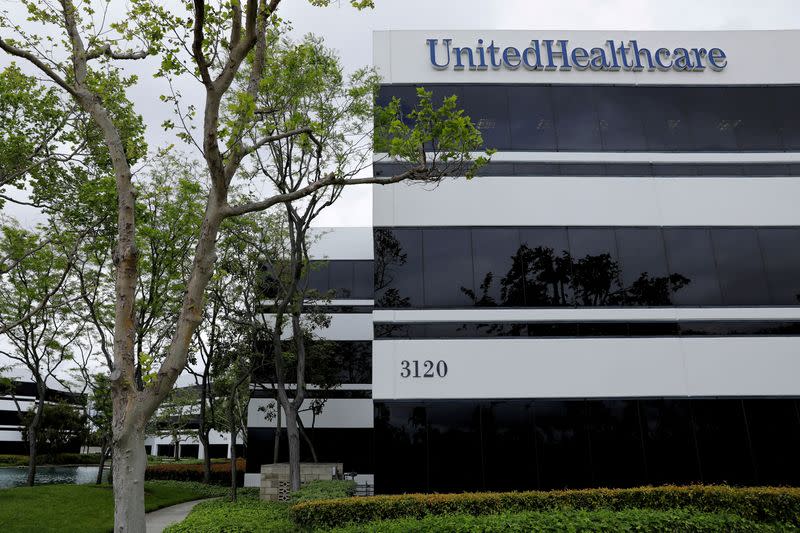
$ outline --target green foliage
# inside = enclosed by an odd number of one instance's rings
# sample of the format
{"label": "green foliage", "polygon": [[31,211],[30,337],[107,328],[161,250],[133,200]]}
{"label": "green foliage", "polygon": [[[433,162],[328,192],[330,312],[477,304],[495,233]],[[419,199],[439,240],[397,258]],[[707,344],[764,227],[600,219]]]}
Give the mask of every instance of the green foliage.
{"label": "green foliage", "polygon": [[[229,491],[228,487],[222,485],[212,484],[206,484],[198,481],[180,480],[151,480],[147,482],[147,486],[165,490],[170,490],[181,491],[190,490],[196,495],[196,499],[205,498],[222,498],[227,496]],[[242,488],[240,493],[246,496],[258,496],[258,488]]]}
{"label": "green foliage", "polygon": [[[41,485],[32,487],[20,487],[8,489],[0,489],[0,524],[6,525],[7,530],[19,533],[107,533],[113,529],[113,492],[110,485]],[[146,511],[150,512],[164,507],[213,495],[222,495],[222,487],[217,494],[210,494],[210,488],[193,483],[189,484],[174,482],[147,482],[144,486]]]}
{"label": "green foliage", "polygon": [[[87,432],[86,418],[83,411],[68,403],[59,402],[57,403],[45,403],[36,436],[37,442],[37,451],[46,456],[46,462],[52,462],[50,458],[65,451],[69,447],[77,447],[85,440]],[[34,405],[29,410],[23,413],[22,422],[26,429],[34,415]],[[24,437],[27,441],[27,431],[24,431]]]}
{"label": "green foliage", "polygon": [[291,495],[290,503],[293,504],[314,500],[351,497],[355,494],[356,486],[356,482],[349,480],[317,480],[309,483],[296,492]]}
{"label": "green foliage", "polygon": [[449,533],[474,532],[535,533],[586,532],[648,532],[657,533],[667,531],[676,533],[757,532],[786,531],[784,526],[758,523],[729,513],[703,513],[685,509],[666,510],[628,509],[622,511],[600,510],[591,511],[575,510],[555,510],[544,512],[505,513],[495,515],[475,516],[464,514],[432,515],[419,519],[407,518],[334,528],[328,531],[339,533],[401,533],[412,532]]}
{"label": "green foliage", "polygon": [[406,518],[420,519],[426,516],[459,513],[477,516],[504,513],[537,512],[561,509],[593,510],[598,509],[622,510],[635,508],[661,510],[689,508],[706,513],[731,513],[748,520],[770,523],[786,523],[800,527],[800,488],[736,488],[724,486],[664,486],[626,489],[597,489],[508,493],[419,494],[326,500],[300,503],[291,508],[292,517],[299,525],[307,528],[335,526],[352,522],[359,523]]}
{"label": "green foliage", "polygon": [[194,507],[188,517],[183,521],[168,527],[164,533],[215,533],[223,531],[229,533],[240,533],[262,531],[274,533],[294,533],[296,528],[289,518],[286,504],[259,501],[257,497],[242,495],[234,502],[218,500],[201,503]]}
{"label": "green foliage", "polygon": [[[201,482],[203,479],[203,466],[201,463],[193,464],[186,464],[178,463],[168,464],[149,464],[145,471],[145,480],[172,480],[186,482]],[[211,475],[210,482],[213,484],[230,486],[230,461],[211,464]],[[244,473],[246,462],[244,458],[237,458],[237,485],[243,485]]]}
{"label": "green foliage", "polygon": [[[417,89],[417,102],[408,115],[403,114],[400,100],[395,98],[385,107],[375,106],[375,125],[374,146],[376,152],[385,152],[391,157],[414,164],[438,165],[444,176],[461,168],[468,179],[474,176],[478,170],[488,162],[494,150],[488,150],[486,154],[473,158],[471,153],[479,150],[483,142],[480,132],[470,119],[457,105],[456,95],[444,98],[439,108],[433,106],[433,93],[421,87]],[[423,150],[431,153],[422,156]]]}

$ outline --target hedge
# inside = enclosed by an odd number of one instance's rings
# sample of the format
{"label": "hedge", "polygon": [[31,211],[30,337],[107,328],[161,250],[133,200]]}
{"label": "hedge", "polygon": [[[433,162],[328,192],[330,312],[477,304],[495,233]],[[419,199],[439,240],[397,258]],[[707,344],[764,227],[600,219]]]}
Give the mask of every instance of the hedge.
{"label": "hedge", "polygon": [[715,533],[719,532],[738,533],[785,531],[782,525],[761,524],[729,513],[702,513],[686,509],[678,509],[667,511],[648,509],[627,509],[622,511],[602,510],[557,510],[546,512],[530,512],[480,516],[464,515],[430,515],[418,520],[409,518],[353,525],[332,529],[330,533],[405,533],[411,531],[418,533],[494,532],[513,533],[560,533],[564,531],[577,532],[672,532]]}
{"label": "hedge", "polygon": [[635,508],[662,510],[689,508],[706,513],[730,513],[748,520],[770,523],[786,523],[800,527],[800,488],[735,488],[724,486],[696,486],[680,486],[645,487],[628,489],[597,489],[495,493],[419,494],[324,500],[299,503],[291,507],[292,518],[300,526],[306,528],[338,526],[349,523],[361,523],[402,518],[418,519],[431,515],[454,514],[483,515],[567,509],[580,509],[584,510],[603,509],[618,510]]}
{"label": "hedge", "polygon": [[347,480],[315,480],[302,487],[296,492],[291,495],[290,503],[293,504],[314,500],[342,498],[349,497],[355,495],[356,485],[355,481]]}
{"label": "hedge", "polygon": [[[149,464],[146,469],[145,474],[145,480],[165,480],[188,481],[203,481],[203,464]],[[211,463],[211,483],[229,485],[230,483],[230,461],[223,463]],[[237,458],[237,483],[239,486],[243,485],[245,462],[244,458]]]}

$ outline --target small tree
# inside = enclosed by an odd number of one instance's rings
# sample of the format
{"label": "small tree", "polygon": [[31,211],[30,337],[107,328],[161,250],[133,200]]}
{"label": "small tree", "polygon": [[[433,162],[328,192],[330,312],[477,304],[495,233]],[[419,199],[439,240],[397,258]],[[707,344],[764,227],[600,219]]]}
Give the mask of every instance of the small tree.
{"label": "small tree", "polygon": [[[80,407],[63,401],[44,403],[35,433],[37,455],[45,455],[53,459],[57,454],[66,452],[69,448],[80,444],[87,436],[87,418]],[[28,430],[36,416],[38,407],[34,405],[23,414],[22,421],[25,428],[24,435],[28,439]]]}
{"label": "small tree", "polygon": [[149,433],[170,438],[173,446],[173,459],[177,462],[180,458],[179,448],[181,442],[187,439],[190,435],[189,425],[196,421],[197,415],[198,398],[197,391],[192,388],[175,388],[150,421],[150,429]]}

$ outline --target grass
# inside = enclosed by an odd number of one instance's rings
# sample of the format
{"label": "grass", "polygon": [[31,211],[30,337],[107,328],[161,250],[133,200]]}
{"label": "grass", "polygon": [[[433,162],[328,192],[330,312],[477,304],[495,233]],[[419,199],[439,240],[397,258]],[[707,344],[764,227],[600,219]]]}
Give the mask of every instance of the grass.
{"label": "grass", "polygon": [[[74,532],[97,533],[113,531],[113,496],[111,485],[41,485],[32,487],[20,487],[0,490],[0,531],[10,531],[23,533]],[[145,507],[148,512],[178,503],[208,497],[227,495],[226,487],[209,486],[191,482],[155,481],[145,483]]]}
{"label": "grass", "polygon": [[196,506],[185,520],[166,529],[164,533],[188,533],[215,532],[238,533],[252,532],[291,533],[298,530],[289,517],[289,504],[284,503],[260,501],[256,495],[243,495],[235,503],[228,501],[218,500],[201,503]]}

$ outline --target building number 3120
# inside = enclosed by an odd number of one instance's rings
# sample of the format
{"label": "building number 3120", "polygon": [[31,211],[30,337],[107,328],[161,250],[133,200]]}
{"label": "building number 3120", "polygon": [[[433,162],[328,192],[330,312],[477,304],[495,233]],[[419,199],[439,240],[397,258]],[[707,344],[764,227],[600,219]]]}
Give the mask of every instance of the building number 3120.
{"label": "building number 3120", "polygon": [[417,360],[402,360],[400,378],[435,378],[433,377],[443,378],[447,375],[448,369],[447,363],[442,360],[435,362],[428,360],[421,361]]}

